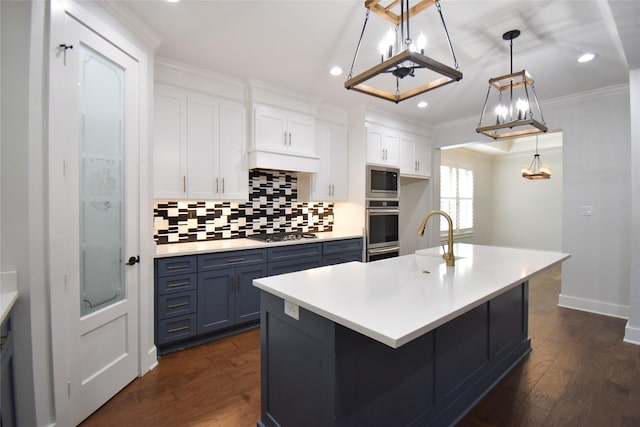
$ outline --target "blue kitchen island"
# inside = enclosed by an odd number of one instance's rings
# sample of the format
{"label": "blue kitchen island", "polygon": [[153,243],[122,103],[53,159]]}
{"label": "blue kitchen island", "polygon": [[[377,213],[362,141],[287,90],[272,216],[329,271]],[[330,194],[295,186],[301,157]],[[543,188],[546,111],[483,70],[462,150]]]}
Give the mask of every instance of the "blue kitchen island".
{"label": "blue kitchen island", "polygon": [[528,282],[531,277],[567,259],[570,255],[561,253],[463,244],[455,244],[456,267],[447,267],[437,248],[418,251],[414,254],[370,263],[349,263],[253,280],[261,291],[261,417],[257,426],[449,426],[459,419],[531,350],[528,334]]}

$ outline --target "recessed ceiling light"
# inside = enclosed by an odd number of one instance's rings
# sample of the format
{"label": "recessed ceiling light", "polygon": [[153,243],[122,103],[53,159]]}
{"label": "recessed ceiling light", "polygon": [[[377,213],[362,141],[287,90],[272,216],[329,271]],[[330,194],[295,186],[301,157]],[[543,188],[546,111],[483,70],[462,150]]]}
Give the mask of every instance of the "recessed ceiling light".
{"label": "recessed ceiling light", "polygon": [[330,74],[334,76],[338,76],[342,74],[343,72],[342,68],[338,67],[340,66],[335,66],[330,69]]}
{"label": "recessed ceiling light", "polygon": [[426,101],[421,101],[417,104],[418,108],[426,108],[428,106],[428,102]]}
{"label": "recessed ceiling light", "polygon": [[176,3],[180,1],[181,0],[164,0],[167,2],[172,3]]}
{"label": "recessed ceiling light", "polygon": [[596,54],[594,53],[589,52],[582,54],[578,59],[578,61],[579,63],[583,63],[588,62],[592,60],[596,57]]}

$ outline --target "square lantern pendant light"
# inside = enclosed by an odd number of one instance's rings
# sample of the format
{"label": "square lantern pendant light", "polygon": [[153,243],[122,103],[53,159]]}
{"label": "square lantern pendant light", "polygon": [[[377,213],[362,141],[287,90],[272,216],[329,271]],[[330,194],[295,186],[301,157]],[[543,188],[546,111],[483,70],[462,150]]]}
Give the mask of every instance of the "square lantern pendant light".
{"label": "square lantern pendant light", "polygon": [[[512,30],[503,34],[502,39],[510,41],[510,74],[489,79],[489,86],[479,123],[476,131],[495,139],[507,138],[544,133],[548,130],[542,114],[535,90],[534,81],[525,70],[513,72],[513,40],[520,35],[520,30]],[[494,114],[486,112],[492,91],[498,96],[495,105]],[[539,121],[535,118],[539,116]]]}
{"label": "square lantern pendant light", "polygon": [[[357,91],[397,103],[455,81],[462,79],[450,39],[438,0],[388,0],[385,6],[382,0],[365,0],[366,15],[365,20],[347,81],[344,84],[345,88]],[[426,38],[422,32],[414,42],[410,33],[410,19],[435,4],[437,8],[454,62],[454,69],[425,55]],[[353,71],[362,42],[369,16],[371,11],[395,25],[395,33],[391,28],[379,43],[380,63],[353,77]],[[385,79],[384,85],[373,87],[378,81],[377,76],[389,75],[389,79]]]}
{"label": "square lantern pendant light", "polygon": [[540,155],[538,152],[538,138],[536,134],[536,151],[533,159],[529,166],[524,166],[521,171],[522,175],[525,179],[534,180],[550,179],[552,174],[551,167],[541,162]]}

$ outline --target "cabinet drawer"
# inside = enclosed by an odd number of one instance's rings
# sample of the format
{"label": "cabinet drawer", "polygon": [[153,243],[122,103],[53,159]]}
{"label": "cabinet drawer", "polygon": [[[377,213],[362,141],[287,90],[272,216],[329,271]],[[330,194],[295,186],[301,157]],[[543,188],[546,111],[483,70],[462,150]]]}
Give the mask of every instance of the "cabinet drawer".
{"label": "cabinet drawer", "polygon": [[337,240],[333,241],[323,242],[323,255],[335,254],[353,251],[362,251],[362,238],[355,238],[353,239]]}
{"label": "cabinet drawer", "polygon": [[161,345],[170,342],[194,336],[196,332],[196,313],[186,315],[158,321],[158,344]]}
{"label": "cabinet drawer", "polygon": [[157,291],[158,295],[162,295],[170,293],[195,290],[197,287],[197,276],[194,272],[193,274],[188,274],[176,276],[160,277],[157,280]]}
{"label": "cabinet drawer", "polygon": [[294,260],[285,260],[270,262],[268,265],[268,272],[269,276],[304,270],[320,267],[322,263],[322,256],[317,256],[315,257],[305,257]]}
{"label": "cabinet drawer", "polygon": [[198,271],[200,272],[215,269],[247,265],[266,262],[267,254],[267,249],[253,249],[251,250],[246,250],[216,253],[201,255],[198,256]]}
{"label": "cabinet drawer", "polygon": [[323,266],[338,264],[354,261],[362,262],[362,253],[360,249],[356,251],[345,252],[326,255],[323,256]]}
{"label": "cabinet drawer", "polygon": [[197,307],[196,292],[194,289],[194,291],[184,292],[159,296],[158,299],[157,316],[159,320],[186,314],[194,313]]}
{"label": "cabinet drawer", "polygon": [[309,256],[316,256],[320,257],[322,254],[322,243],[311,243],[309,244],[297,244],[268,248],[268,262],[283,260],[289,260]]}
{"label": "cabinet drawer", "polygon": [[185,256],[181,257],[161,258],[156,260],[156,277],[162,277],[179,274],[196,273],[197,260],[196,256]]}

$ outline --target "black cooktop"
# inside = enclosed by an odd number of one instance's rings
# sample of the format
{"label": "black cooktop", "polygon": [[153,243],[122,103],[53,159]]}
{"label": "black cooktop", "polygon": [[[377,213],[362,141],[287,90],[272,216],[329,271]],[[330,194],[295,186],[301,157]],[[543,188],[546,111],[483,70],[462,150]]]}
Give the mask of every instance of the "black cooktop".
{"label": "black cooktop", "polygon": [[269,234],[265,233],[246,236],[246,238],[250,239],[257,240],[269,243],[272,242],[289,241],[293,241],[303,239],[310,239],[317,238],[317,235],[313,233],[291,232],[284,232],[280,233],[273,233]]}

